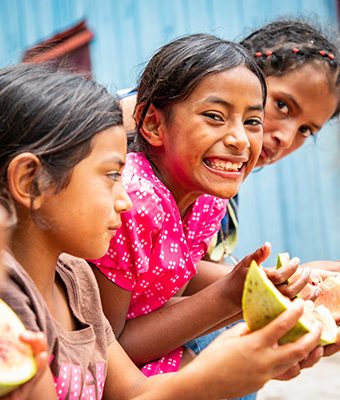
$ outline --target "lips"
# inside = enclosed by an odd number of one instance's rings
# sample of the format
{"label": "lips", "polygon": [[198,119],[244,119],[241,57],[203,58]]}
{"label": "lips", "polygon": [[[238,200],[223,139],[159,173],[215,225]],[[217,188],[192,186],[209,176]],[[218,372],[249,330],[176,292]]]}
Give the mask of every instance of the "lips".
{"label": "lips", "polygon": [[121,227],[121,224],[116,224],[118,225],[110,226],[108,229],[108,230],[112,236],[114,236],[119,228]]}

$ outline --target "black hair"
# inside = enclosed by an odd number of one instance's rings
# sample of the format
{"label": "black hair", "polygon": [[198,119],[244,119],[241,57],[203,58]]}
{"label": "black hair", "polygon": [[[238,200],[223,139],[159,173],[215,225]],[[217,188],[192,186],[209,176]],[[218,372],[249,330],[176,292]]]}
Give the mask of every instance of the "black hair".
{"label": "black hair", "polygon": [[[266,83],[262,72],[251,57],[243,47],[236,43],[224,40],[209,34],[192,34],[177,39],[161,47],[148,63],[138,82],[137,106],[143,106],[137,119],[137,133],[139,132],[146,114],[151,104],[164,111],[168,118],[171,112],[171,105],[185,100],[206,75],[217,73],[243,65],[253,72],[259,80],[262,88],[263,98],[263,105],[265,105],[266,95]],[[142,135],[137,134],[132,149],[136,151],[142,151],[148,154],[149,145]]]}
{"label": "black hair", "polygon": [[0,201],[8,211],[13,212],[13,206],[7,183],[7,168],[12,159],[24,152],[30,152],[36,155],[41,161],[41,171],[35,183],[35,192],[32,197],[48,186],[54,188],[56,193],[68,185],[73,167],[91,152],[91,140],[99,132],[112,126],[123,125],[122,114],[118,101],[108,93],[106,89],[97,83],[80,75],[68,72],[55,70],[51,65],[19,64],[0,69]]}
{"label": "black hair", "polygon": [[340,57],[338,48],[335,42],[334,43],[318,28],[313,26],[305,21],[297,19],[298,20],[279,20],[271,23],[263,27],[252,33],[239,43],[248,50],[264,73],[266,77],[271,75],[280,76],[288,72],[302,67],[308,64],[315,64],[319,70],[323,68],[328,80],[329,86],[337,93],[339,100],[337,109],[333,116],[339,115],[340,111],[340,94],[339,90],[340,84]]}

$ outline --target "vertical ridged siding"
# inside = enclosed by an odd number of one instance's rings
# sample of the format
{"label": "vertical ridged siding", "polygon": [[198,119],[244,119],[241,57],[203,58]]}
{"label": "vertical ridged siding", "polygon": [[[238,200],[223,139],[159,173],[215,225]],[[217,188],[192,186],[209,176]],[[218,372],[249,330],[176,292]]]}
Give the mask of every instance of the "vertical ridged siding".
{"label": "vertical ridged siding", "polygon": [[[336,21],[336,0],[175,0],[0,0],[0,66],[17,62],[20,58],[23,50],[85,18],[96,36],[91,46],[94,76],[112,90],[133,85],[142,65],[158,47],[173,38],[187,33],[210,32],[228,39],[239,40],[260,25],[280,16],[291,17],[306,16],[312,20],[328,25]],[[252,174],[241,191],[241,219],[240,238],[237,254],[243,255],[265,240],[272,241],[273,253],[288,251],[304,260],[319,258],[340,258],[340,166],[339,125],[332,123],[323,129],[316,144],[311,140],[294,155],[276,165],[268,167],[256,174]]]}

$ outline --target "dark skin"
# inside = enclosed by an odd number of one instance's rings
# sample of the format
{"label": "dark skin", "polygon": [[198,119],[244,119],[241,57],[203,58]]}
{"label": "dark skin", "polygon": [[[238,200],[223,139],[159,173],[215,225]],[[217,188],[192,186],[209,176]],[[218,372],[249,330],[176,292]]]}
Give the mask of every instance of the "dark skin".
{"label": "dark skin", "polygon": [[[216,399],[248,393],[262,387],[265,382],[280,374],[289,373],[290,369],[308,356],[318,346],[320,335],[319,329],[304,336],[295,343],[283,346],[277,346],[277,340],[295,324],[302,313],[302,307],[298,303],[263,329],[250,334],[244,325],[231,330],[221,337],[215,346],[205,351],[179,373],[172,375],[159,375],[147,379],[134,365],[118,343],[114,341],[108,348],[107,375],[103,399],[153,399],[157,400],[172,399],[194,400],[201,399]],[[118,132],[107,131],[99,135],[91,154],[74,168],[71,181],[65,189],[57,194],[52,191],[36,198],[33,207],[51,221],[55,221],[55,215],[60,211],[58,232],[49,232],[31,219],[31,186],[40,162],[35,155],[28,153],[19,155],[10,163],[8,175],[12,195],[15,199],[20,217],[12,242],[12,250],[30,274],[45,300],[52,313],[67,330],[73,329],[74,322],[69,310],[66,293],[59,281],[55,281],[55,265],[62,248],[72,246],[74,252],[79,251],[75,227],[79,219],[79,206],[82,210],[83,221],[86,225],[91,224],[91,215],[100,213],[107,200],[117,215],[129,206],[128,199],[119,182],[115,182],[112,190],[108,188],[106,169],[99,168],[107,156],[111,156],[117,145],[117,140],[125,138]],[[16,399],[46,400],[56,398],[54,383],[50,372],[47,368],[29,396]],[[91,193],[94,187],[104,195],[105,201],[98,206],[96,198],[90,208],[80,200]],[[88,242],[99,241],[92,246],[91,251],[94,257],[97,253],[98,243],[107,248],[108,236],[105,230],[100,238],[98,233]],[[256,363],[256,369],[249,382],[250,368],[249,358]],[[88,255],[89,245],[81,243],[83,253]],[[71,225],[73,242],[66,236]],[[249,349],[246,361],[242,353],[243,348]],[[257,261],[263,257],[263,251],[259,251]],[[124,160],[125,153],[123,148],[120,152]],[[116,168],[115,163],[108,171]],[[40,264],[44,264],[44,269],[40,269]],[[66,317],[61,316],[66,311]]]}
{"label": "dark skin", "polygon": [[[154,170],[158,177],[169,189],[173,195],[182,218],[200,194],[207,193],[224,198],[232,197],[239,189],[242,182],[255,165],[261,148],[262,138],[261,122],[263,118],[262,91],[257,78],[245,68],[241,67],[219,73],[218,81],[215,77],[206,77],[185,101],[174,105],[170,124],[164,114],[152,105],[145,118],[141,132],[150,145],[150,149],[157,163]],[[126,317],[131,299],[131,293],[119,287],[110,281],[98,270],[96,275],[100,288],[104,311],[112,326],[119,341],[134,362],[139,365],[158,358],[177,348],[192,339],[240,319],[241,315],[241,299],[245,275],[252,259],[260,263],[264,262],[270,254],[270,246],[266,244],[240,262],[229,274],[225,267],[212,268],[205,260],[197,264],[198,275],[177,293],[181,301],[172,300],[169,305],[146,315],[126,321]],[[303,278],[292,286],[282,285],[297,269],[297,260],[292,260],[291,264],[279,271],[269,271],[269,276],[284,294],[293,297],[307,282],[309,278]],[[239,172],[232,174],[225,172],[223,177],[212,168],[208,169],[202,160],[206,157],[220,159],[243,164]],[[176,171],[180,171],[181,179],[177,179]],[[253,90],[249,92],[249,84]],[[139,108],[135,115],[139,115]]]}
{"label": "dark skin", "polygon": [[[155,359],[180,346],[187,341],[227,325],[242,318],[241,307],[241,298],[244,280],[251,259],[261,263],[267,258],[270,252],[270,246],[265,245],[242,260],[231,273],[226,273],[224,266],[213,268],[215,274],[207,279],[208,285],[204,286],[204,272],[209,266],[207,262],[200,263],[202,274],[201,279],[194,278],[186,287],[182,296],[176,297],[166,306],[140,318],[129,320],[125,318],[131,296],[130,292],[122,289],[108,280],[99,270],[93,269],[99,282],[105,312],[113,326],[116,336],[127,352],[134,355],[133,361],[137,364],[142,364],[149,360]],[[292,286],[282,284],[297,270],[298,262],[293,260],[288,266],[279,270],[266,270],[271,279],[275,282],[284,294],[294,297],[307,282],[309,278],[303,278]],[[199,319],[192,320],[190,325],[183,326],[183,317],[189,313],[199,313],[203,306],[206,311]],[[153,339],[156,332],[162,337],[162,346]],[[210,300],[212,295],[216,299],[213,304]],[[138,347],[136,343],[144,343]],[[225,315],[230,315],[226,319]],[[155,332],[151,336],[150,332]]]}

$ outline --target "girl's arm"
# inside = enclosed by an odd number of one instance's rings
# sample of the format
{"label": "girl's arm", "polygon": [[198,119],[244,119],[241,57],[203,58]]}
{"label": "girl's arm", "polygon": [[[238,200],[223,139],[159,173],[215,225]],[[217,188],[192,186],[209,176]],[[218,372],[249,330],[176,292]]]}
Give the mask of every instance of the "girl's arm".
{"label": "girl's arm", "polygon": [[318,261],[313,261],[302,264],[301,267],[304,268],[306,267],[314,269],[314,268],[319,269],[325,270],[333,272],[337,272],[340,273],[340,260],[316,260]]}
{"label": "girl's arm", "polygon": [[[249,267],[252,255],[246,257],[232,269],[229,265],[223,265],[203,260],[198,264],[197,268],[199,272],[189,283],[186,288],[184,295],[190,295],[199,291],[203,288],[215,281],[222,278],[231,270],[231,274],[234,276],[233,284],[237,290],[235,293],[239,299],[241,298],[245,276]],[[269,279],[275,284],[282,294],[290,298],[295,298],[298,293],[310,282],[311,270],[308,268],[299,268],[299,259],[295,257],[286,265],[277,270],[275,269],[265,268],[265,271]],[[263,248],[267,255],[266,258],[270,255],[270,244],[265,244]],[[313,299],[316,295],[316,288],[314,288],[310,298]],[[290,278],[295,274],[295,279],[290,280]],[[302,273],[296,274],[297,269]]]}
{"label": "girl's arm", "polygon": [[158,358],[181,346],[188,341],[201,335],[229,316],[239,313],[240,305],[228,301],[229,296],[227,292],[232,289],[230,284],[226,281],[218,281],[196,294],[182,299],[143,316],[126,321],[126,316],[130,301],[130,292],[122,289],[107,279],[100,271],[96,271],[104,312],[114,331],[117,339],[135,364],[141,365]]}
{"label": "girl's arm", "polygon": [[[35,377],[26,384],[21,387],[12,393],[13,397],[9,397],[8,400],[51,400],[57,400],[57,395],[52,374],[49,368],[46,368],[41,376],[37,377],[37,382]],[[7,398],[3,399],[0,400],[7,400]]]}
{"label": "girl's arm", "polygon": [[318,345],[320,337],[320,330],[307,334],[294,343],[278,346],[276,341],[295,325],[298,319],[302,314],[302,307],[298,303],[290,310],[285,312],[261,330],[249,334],[243,323],[223,333],[194,360],[177,373],[173,374],[158,375],[150,378],[145,378],[129,359],[117,342],[110,346],[110,353],[107,379],[104,390],[104,399],[165,400],[210,400],[231,397],[238,397],[257,390],[263,386],[268,380],[284,374],[308,357],[309,353]]}
{"label": "girl's arm", "polygon": [[[243,259],[233,271],[198,292],[191,295],[182,300],[167,307],[164,307],[140,317],[125,321],[130,301],[130,293],[114,284],[99,271],[95,271],[100,289],[104,312],[111,324],[118,340],[124,349],[135,364],[141,365],[158,358],[181,346],[187,342],[209,331],[239,319],[241,310],[241,297],[245,275],[252,259],[260,263],[268,257],[270,249],[265,245]],[[287,279],[283,274],[282,279]]]}

